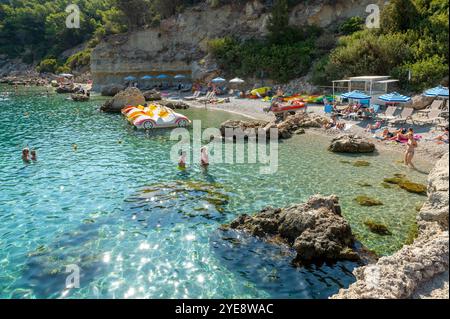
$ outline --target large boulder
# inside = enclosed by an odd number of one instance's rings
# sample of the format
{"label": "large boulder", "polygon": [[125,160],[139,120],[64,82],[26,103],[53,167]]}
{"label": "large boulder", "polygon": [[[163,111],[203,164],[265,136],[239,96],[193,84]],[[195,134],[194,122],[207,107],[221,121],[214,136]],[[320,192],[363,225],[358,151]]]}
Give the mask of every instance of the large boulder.
{"label": "large boulder", "polygon": [[354,249],[355,240],[350,225],[342,216],[338,198],[334,196],[325,197],[319,196],[313,196],[305,203],[280,209],[266,208],[254,216],[242,215],[232,222],[229,226],[233,229],[248,231],[253,235],[288,244],[296,250],[297,254],[295,261],[302,264],[314,262],[343,260],[358,260],[359,256]]}
{"label": "large boulder", "polygon": [[181,109],[189,109],[190,106],[182,101],[174,100],[160,100],[162,101],[158,101],[158,104],[165,106],[174,110]]}
{"label": "large boulder", "polygon": [[148,90],[150,91],[145,91],[143,94],[145,98],[146,101],[158,101],[162,100],[162,96],[160,92],[156,90]]}
{"label": "large boulder", "polygon": [[111,84],[103,87],[102,86],[101,95],[104,96],[109,96],[113,97],[120,92],[126,89],[127,88],[123,85],[119,84]]}
{"label": "large boulder", "polygon": [[423,95],[416,95],[418,96],[414,96],[409,104],[412,107],[416,110],[422,110],[426,108],[431,105],[435,98],[431,97],[427,97]]}
{"label": "large boulder", "polygon": [[345,134],[337,137],[333,139],[330,146],[329,145],[329,150],[336,153],[373,153],[376,149],[375,144],[360,137],[356,135],[351,135]]}
{"label": "large boulder", "polygon": [[231,137],[226,135],[227,129],[233,130],[236,134],[235,138],[244,137],[242,138],[247,139],[249,135],[258,134],[258,129],[265,129],[270,122],[265,121],[255,120],[244,121],[238,120],[229,120],[221,124],[220,130],[223,137]]}
{"label": "large boulder", "polygon": [[127,88],[127,89],[115,95],[114,98],[106,102],[101,108],[102,111],[114,113],[119,113],[124,107],[129,106],[133,106],[144,105],[146,101],[142,93],[139,89],[135,88]]}

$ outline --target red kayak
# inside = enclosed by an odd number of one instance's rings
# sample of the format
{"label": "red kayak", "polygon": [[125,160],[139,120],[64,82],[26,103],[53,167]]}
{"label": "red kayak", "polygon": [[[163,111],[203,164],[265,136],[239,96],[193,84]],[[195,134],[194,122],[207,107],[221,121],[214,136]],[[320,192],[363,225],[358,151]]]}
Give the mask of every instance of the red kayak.
{"label": "red kayak", "polygon": [[294,111],[306,108],[306,103],[298,101],[295,101],[291,104],[279,104],[276,106],[272,107],[271,111],[274,113],[277,113],[289,111]]}

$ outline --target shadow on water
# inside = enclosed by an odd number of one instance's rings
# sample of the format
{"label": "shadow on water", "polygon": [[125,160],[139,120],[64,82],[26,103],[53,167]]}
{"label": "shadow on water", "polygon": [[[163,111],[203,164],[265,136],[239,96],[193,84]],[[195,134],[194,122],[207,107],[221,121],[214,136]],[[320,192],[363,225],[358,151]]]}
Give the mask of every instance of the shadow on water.
{"label": "shadow on water", "polygon": [[[225,213],[225,207],[229,200],[229,196],[219,184],[210,182],[193,181],[187,180],[189,176],[189,171],[181,171],[177,174],[185,178],[176,182],[165,183],[161,184],[155,184],[144,188],[126,200],[124,206],[124,211],[131,214],[132,218],[136,220],[146,228],[152,229],[163,227],[172,227],[177,224],[189,221],[189,223],[208,223],[212,221],[219,223],[223,223],[226,218]],[[211,176],[210,180],[214,180]]]}
{"label": "shadow on water", "polygon": [[[38,247],[33,251],[28,253],[24,271],[19,286],[24,288],[23,291],[32,290],[34,295],[38,298],[59,298],[65,290],[67,277],[73,272],[66,268],[70,265],[76,265],[80,270],[80,282],[85,283],[89,283],[98,275],[105,271],[105,265],[102,261],[103,256],[99,253],[98,246],[99,238],[101,238],[101,227],[113,221],[109,219],[100,221],[86,220],[77,228],[70,232],[63,233],[57,237],[54,243],[48,246],[43,245]],[[70,290],[68,290],[68,295],[64,297],[70,296]]]}
{"label": "shadow on water", "polygon": [[332,264],[313,265],[302,267],[294,267],[291,262],[295,256],[295,251],[289,248],[268,243],[242,232],[231,230],[217,230],[211,237],[212,250],[228,269],[244,280],[250,282],[255,288],[264,290],[273,298],[283,298],[324,299],[336,293],[342,288],[347,287],[356,280],[351,271],[360,264],[353,262],[343,261]]}

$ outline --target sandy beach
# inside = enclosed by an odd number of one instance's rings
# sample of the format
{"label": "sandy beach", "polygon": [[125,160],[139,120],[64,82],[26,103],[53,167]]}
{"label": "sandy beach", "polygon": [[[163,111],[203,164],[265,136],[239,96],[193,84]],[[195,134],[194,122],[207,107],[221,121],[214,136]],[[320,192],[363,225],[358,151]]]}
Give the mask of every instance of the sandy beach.
{"label": "sandy beach", "polygon": [[[275,119],[273,113],[267,113],[262,110],[270,104],[261,100],[241,99],[231,97],[229,103],[209,103],[207,104],[195,101],[184,101],[193,108],[204,108],[224,111],[241,115],[250,118],[248,119],[271,121]],[[449,145],[444,143],[431,140],[442,133],[442,129],[440,129],[436,126],[427,125],[423,126],[408,121],[407,123],[390,127],[391,129],[404,127],[408,128],[412,127],[416,133],[423,137],[419,142],[419,146],[416,152],[416,158],[429,162],[431,164],[435,164],[443,155],[449,151]],[[375,143],[379,151],[393,151],[403,153],[406,145],[391,141],[380,141],[374,137],[375,133],[366,131],[367,124],[374,124],[374,121],[367,121],[339,120],[352,127],[344,131],[333,129],[328,130],[322,129],[308,129],[309,134],[317,134],[331,138],[344,133],[349,134],[355,134],[366,138]],[[320,115],[325,116],[323,105],[312,105],[308,107],[308,112],[314,113]],[[417,117],[419,115],[413,115],[413,122]]]}

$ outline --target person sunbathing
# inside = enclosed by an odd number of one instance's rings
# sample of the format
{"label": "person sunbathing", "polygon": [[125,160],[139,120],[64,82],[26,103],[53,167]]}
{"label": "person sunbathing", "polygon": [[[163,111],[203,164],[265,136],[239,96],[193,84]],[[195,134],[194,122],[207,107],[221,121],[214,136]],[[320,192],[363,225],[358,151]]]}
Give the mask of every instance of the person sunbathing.
{"label": "person sunbathing", "polygon": [[449,127],[447,126],[444,130],[443,134],[441,134],[437,136],[434,138],[432,139],[434,140],[442,142],[449,143]]}
{"label": "person sunbathing", "polygon": [[337,120],[337,118],[335,114],[331,119],[329,123],[325,125],[325,129],[330,129],[335,128],[341,130],[343,130],[345,128],[345,124],[343,123],[339,123]]}
{"label": "person sunbathing", "polygon": [[391,138],[392,141],[395,141],[400,142],[406,140],[408,140],[407,130],[404,128],[402,128],[394,132],[394,137]]}
{"label": "person sunbathing", "polygon": [[369,132],[380,129],[382,125],[382,121],[377,121],[374,125],[370,124],[368,124],[366,128],[366,132]]}

